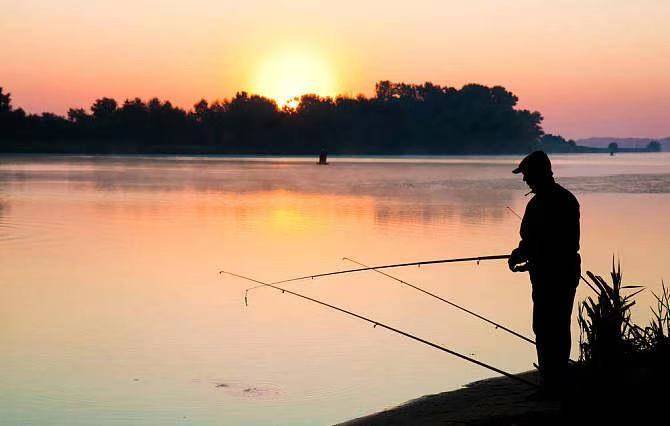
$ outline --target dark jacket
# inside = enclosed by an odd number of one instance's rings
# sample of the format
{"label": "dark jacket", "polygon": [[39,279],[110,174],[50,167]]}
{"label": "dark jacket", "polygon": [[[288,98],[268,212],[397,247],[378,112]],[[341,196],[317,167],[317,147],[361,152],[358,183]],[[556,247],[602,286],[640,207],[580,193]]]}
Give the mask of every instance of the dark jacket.
{"label": "dark jacket", "polygon": [[549,279],[553,276],[568,277],[572,278],[579,275],[580,259],[578,254],[580,237],[580,205],[572,193],[552,180],[538,188],[537,192],[529,202],[525,211],[520,230],[521,239],[517,251],[519,256],[528,260],[531,279],[535,285],[544,278]]}

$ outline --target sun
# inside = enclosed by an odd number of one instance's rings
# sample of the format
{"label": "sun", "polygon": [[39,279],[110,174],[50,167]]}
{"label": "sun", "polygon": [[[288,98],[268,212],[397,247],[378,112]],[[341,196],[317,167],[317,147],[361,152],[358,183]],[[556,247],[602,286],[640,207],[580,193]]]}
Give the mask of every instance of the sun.
{"label": "sun", "polygon": [[259,66],[253,82],[253,92],[271,98],[275,100],[280,107],[294,107],[298,105],[295,98],[305,94],[316,94],[320,96],[335,96],[337,92],[337,86],[333,68],[326,58],[317,53],[304,50],[283,50],[267,57]]}

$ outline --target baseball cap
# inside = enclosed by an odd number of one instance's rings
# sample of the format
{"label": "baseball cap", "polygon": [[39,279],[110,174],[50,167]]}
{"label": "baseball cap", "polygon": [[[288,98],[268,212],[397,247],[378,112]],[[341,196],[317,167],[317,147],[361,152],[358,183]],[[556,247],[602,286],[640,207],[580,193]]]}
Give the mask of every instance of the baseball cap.
{"label": "baseball cap", "polygon": [[534,151],[526,156],[513,171],[514,174],[522,173],[526,174],[547,175],[552,176],[551,163],[547,154],[543,151]]}

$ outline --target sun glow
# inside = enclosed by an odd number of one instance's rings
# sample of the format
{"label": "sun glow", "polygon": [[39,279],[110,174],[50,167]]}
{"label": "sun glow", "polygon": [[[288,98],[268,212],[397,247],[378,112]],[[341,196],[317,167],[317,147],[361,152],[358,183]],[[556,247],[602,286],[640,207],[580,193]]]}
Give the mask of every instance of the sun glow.
{"label": "sun glow", "polygon": [[283,51],[270,56],[260,64],[253,83],[253,92],[274,99],[280,107],[294,107],[298,104],[296,98],[305,94],[316,94],[322,96],[335,96],[337,92],[337,85],[331,64],[319,54],[306,51]]}

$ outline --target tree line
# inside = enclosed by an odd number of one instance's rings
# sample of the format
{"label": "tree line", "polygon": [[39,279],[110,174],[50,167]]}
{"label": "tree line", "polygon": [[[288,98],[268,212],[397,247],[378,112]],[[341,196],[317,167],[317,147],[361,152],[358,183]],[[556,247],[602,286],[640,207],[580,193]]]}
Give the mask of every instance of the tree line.
{"label": "tree line", "polygon": [[120,153],[305,154],[312,155],[322,150],[335,154],[481,154],[520,153],[543,147],[549,151],[573,152],[576,148],[575,144],[558,136],[544,135],[541,125],[543,117],[539,112],[517,108],[518,97],[503,87],[468,84],[459,89],[428,83],[410,84],[381,81],[376,84],[374,96],[340,97],[333,98],[314,95],[302,95],[294,108],[280,108],[274,100],[240,91],[231,99],[209,102],[203,99],[188,111],[156,97],[147,101],[137,98],[118,103],[115,99],[104,97],[97,99],[88,110],[82,108],[70,109],[65,117],[51,113],[28,114],[22,109],[13,107],[10,94],[0,89],[0,152]]}
{"label": "tree line", "polygon": [[607,150],[612,154],[619,152],[658,152],[662,151],[662,146],[660,142],[655,140],[648,142],[645,147],[640,148],[636,147],[632,148],[624,148],[620,147],[616,142],[612,142],[608,144]]}

